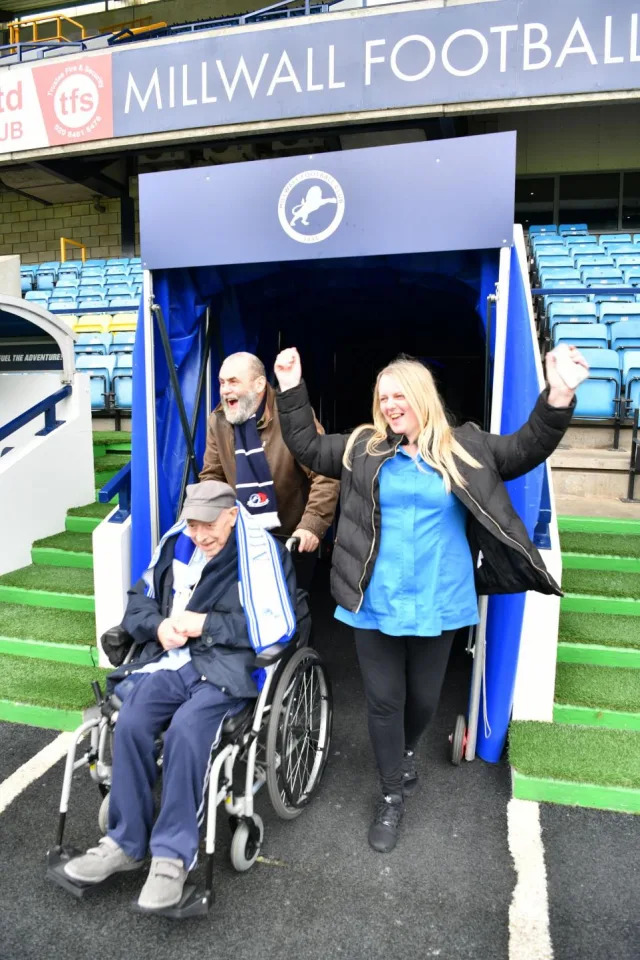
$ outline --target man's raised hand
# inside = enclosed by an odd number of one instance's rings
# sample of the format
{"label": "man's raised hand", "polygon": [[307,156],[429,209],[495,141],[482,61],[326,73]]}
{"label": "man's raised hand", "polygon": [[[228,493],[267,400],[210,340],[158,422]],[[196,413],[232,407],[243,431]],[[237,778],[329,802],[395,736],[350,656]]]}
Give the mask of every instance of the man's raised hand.
{"label": "man's raised hand", "polygon": [[302,378],[301,362],[299,354],[295,346],[284,350],[279,353],[275,361],[274,370],[276,376],[281,390],[284,391],[292,388],[298,385]]}

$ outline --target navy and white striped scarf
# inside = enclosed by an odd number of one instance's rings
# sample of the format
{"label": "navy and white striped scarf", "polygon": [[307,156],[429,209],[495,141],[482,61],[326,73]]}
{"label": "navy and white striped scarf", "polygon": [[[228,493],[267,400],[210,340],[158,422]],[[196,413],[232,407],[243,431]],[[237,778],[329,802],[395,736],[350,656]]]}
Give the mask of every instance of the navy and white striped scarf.
{"label": "navy and white striped scarf", "polygon": [[266,395],[255,414],[242,424],[235,424],[236,496],[256,523],[266,529],[272,529],[280,526],[273,479],[258,432],[257,424],[264,412],[266,401]]}

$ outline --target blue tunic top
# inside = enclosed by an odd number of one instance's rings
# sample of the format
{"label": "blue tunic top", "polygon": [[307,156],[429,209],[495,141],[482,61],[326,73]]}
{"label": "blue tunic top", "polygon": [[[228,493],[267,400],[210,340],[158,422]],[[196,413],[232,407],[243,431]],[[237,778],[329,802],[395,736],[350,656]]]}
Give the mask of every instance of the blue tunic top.
{"label": "blue tunic top", "polygon": [[467,510],[452,493],[447,493],[441,475],[424,463],[419,453],[415,461],[399,447],[396,455],[384,462],[379,475],[381,519],[380,546],[372,576],[358,614],[338,606],[335,613],[337,619],[351,626],[363,629],[376,629],[391,636],[436,636],[444,631],[478,623],[478,613],[472,558],[465,530]]}

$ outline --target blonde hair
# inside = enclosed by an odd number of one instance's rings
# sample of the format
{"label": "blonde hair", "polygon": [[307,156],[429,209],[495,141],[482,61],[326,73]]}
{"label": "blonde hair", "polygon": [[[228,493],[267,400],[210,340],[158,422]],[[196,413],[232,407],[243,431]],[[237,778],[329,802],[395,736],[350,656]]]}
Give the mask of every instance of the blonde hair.
{"label": "blonde hair", "polygon": [[454,457],[477,469],[482,465],[466,451],[454,437],[431,373],[421,362],[407,358],[398,358],[379,372],[375,385],[373,397],[372,424],[363,424],[356,428],[349,438],[343,460],[344,466],[351,471],[353,448],[364,431],[374,430],[366,444],[365,452],[370,455],[381,455],[384,451],[384,442],[387,438],[388,426],[381,410],[379,388],[381,378],[385,375],[393,376],[399,383],[406,399],[418,419],[419,429],[417,444],[420,455],[425,462],[442,476],[446,490],[450,492],[452,482],[461,488],[467,485],[458,469]]}

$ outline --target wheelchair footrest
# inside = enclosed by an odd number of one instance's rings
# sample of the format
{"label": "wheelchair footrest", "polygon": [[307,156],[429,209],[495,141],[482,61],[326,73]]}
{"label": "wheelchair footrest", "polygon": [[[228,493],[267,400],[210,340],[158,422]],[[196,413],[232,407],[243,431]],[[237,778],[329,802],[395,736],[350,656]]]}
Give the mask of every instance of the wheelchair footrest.
{"label": "wheelchair footrest", "polygon": [[86,892],[103,886],[105,881],[97,884],[85,883],[73,880],[65,874],[64,867],[71,859],[82,855],[85,851],[72,847],[63,847],[50,850],[47,856],[47,869],[46,876],[63,889],[78,899],[83,898]]}
{"label": "wheelchair footrest", "polygon": [[136,900],[132,901],[131,908],[134,912],[150,916],[160,916],[175,920],[188,919],[206,916],[214,900],[213,892],[198,891],[195,885],[186,883],[184,887],[182,897],[179,903],[171,907],[159,909],[149,909],[141,908]]}

